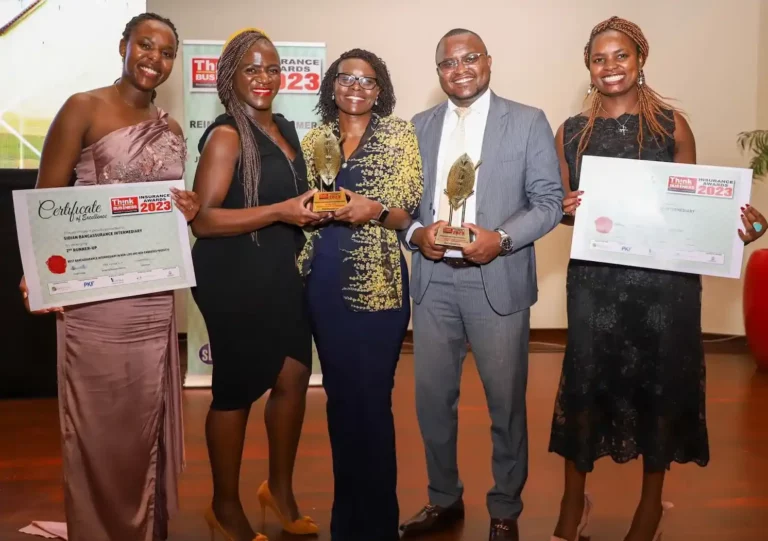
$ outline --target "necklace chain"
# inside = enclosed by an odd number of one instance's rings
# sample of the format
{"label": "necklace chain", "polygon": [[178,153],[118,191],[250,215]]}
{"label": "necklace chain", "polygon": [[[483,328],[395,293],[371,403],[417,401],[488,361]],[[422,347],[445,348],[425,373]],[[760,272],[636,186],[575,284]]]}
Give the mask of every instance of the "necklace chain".
{"label": "necklace chain", "polygon": [[151,104],[147,107],[137,107],[126,100],[120,92],[117,83],[114,83],[113,86],[118,96],[121,100],[122,101],[131,108],[135,110],[150,110],[151,108]]}
{"label": "necklace chain", "polygon": [[[610,118],[615,121],[619,126],[618,130],[621,135],[626,135],[629,130],[626,125],[631,118],[631,116],[622,124],[617,118],[612,116],[600,105],[600,109]],[[631,111],[626,112],[618,116],[623,116],[623,114],[633,114],[635,110],[639,104],[639,100],[632,109]]]}

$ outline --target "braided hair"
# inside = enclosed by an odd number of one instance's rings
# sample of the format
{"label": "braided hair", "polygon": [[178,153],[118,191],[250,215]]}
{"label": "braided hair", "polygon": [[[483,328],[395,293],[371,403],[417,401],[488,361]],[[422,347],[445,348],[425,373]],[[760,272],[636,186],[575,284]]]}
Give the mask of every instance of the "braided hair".
{"label": "braided hair", "polygon": [[251,128],[253,126],[269,137],[263,129],[254,121],[247,114],[244,106],[238,98],[234,89],[234,76],[240,62],[247,51],[256,43],[262,40],[272,44],[271,40],[263,32],[256,29],[248,29],[233,36],[226,44],[218,62],[217,75],[217,93],[228,114],[233,117],[239,134],[240,144],[240,153],[238,165],[242,173],[246,208],[258,206],[258,189],[261,173],[261,159],[256,139]]}
{"label": "braided hair", "polygon": [[[152,12],[146,12],[135,16],[127,23],[122,34],[123,41],[127,44],[133,32],[140,23],[147,21],[157,21],[163,23],[171,29],[174,35],[176,42],[176,46],[175,51],[178,52],[179,42],[179,38],[177,30],[174,24],[169,19]],[[151,92],[152,94],[151,100],[153,103],[157,95],[156,89]]]}
{"label": "braided hair", "polygon": [[[640,105],[638,138],[639,148],[638,155],[642,150],[645,138],[644,123],[648,126],[652,136],[655,141],[672,136],[660,121],[659,116],[672,120],[666,111],[678,111],[667,103],[663,98],[646,84],[643,71],[641,66],[637,84],[638,99]],[[590,65],[591,48],[595,38],[600,34],[610,30],[614,30],[622,33],[629,37],[636,45],[638,54],[646,61],[649,53],[649,44],[639,26],[627,20],[614,16],[596,25],[592,30],[588,41],[584,49],[584,62],[588,69]],[[602,95],[591,85],[587,100],[591,99],[590,110],[588,121],[582,130],[573,137],[579,137],[579,143],[577,153],[577,160],[585,151],[588,145],[598,113],[602,107]]]}
{"label": "braided hair", "polygon": [[331,123],[338,119],[338,109],[334,97],[334,85],[341,62],[347,59],[359,59],[364,61],[372,67],[376,75],[377,83],[380,90],[376,104],[372,107],[372,112],[381,116],[390,116],[395,109],[396,99],[388,68],[383,60],[369,51],[361,49],[353,49],[344,53],[328,67],[321,84],[319,101],[315,109],[320,115],[322,123]]}

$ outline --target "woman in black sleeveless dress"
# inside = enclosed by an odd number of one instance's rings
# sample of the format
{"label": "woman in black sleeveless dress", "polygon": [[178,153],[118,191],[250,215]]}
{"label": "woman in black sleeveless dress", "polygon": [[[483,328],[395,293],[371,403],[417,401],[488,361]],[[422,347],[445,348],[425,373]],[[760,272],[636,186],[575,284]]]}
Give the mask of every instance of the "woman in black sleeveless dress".
{"label": "woman in black sleeveless dress", "polygon": [[305,164],[294,123],[272,113],[271,105],[280,85],[280,61],[274,45],[260,32],[249,30],[235,35],[225,47],[218,65],[218,93],[227,111],[207,129],[200,142],[201,155],[194,186],[201,199],[201,212],[191,227],[198,238],[192,252],[198,284],[193,293],[209,332],[213,363],[212,402],[205,427],[214,484],[213,502],[206,515],[210,528],[236,539],[261,539],[250,526],[240,503],[238,481],[246,426],[251,404],[271,388],[265,414],[269,446],[269,476],[256,493],[262,508],[271,508],[287,532],[301,534],[318,533],[317,524],[300,514],[292,490],[292,475],[303,418],[312,357],[311,331],[304,301],[303,284],[295,262],[305,243],[302,227],[320,219],[305,207],[315,191],[308,191]]}
{"label": "woman in black sleeveless dress", "polygon": [[[672,462],[706,465],[710,461],[705,413],[705,369],[701,327],[701,279],[696,275],[571,260],[567,272],[568,339],[554,414],[549,449],[566,459],[565,487],[559,519],[552,539],[572,541],[583,536],[592,502],[584,493],[586,476],[600,457],[609,456],[619,464],[643,456],[644,474],[642,495],[626,541],[654,541],[661,535],[661,519],[671,504],[662,501],[663,476]],[[556,138],[565,188],[564,212],[572,217],[579,203],[580,157],[586,155],[671,162],[696,163],[694,138],[687,121],[646,86],[642,69],[649,47],[637,25],[614,17],[595,27],[585,50],[585,62],[591,73],[592,108],[589,112],[569,118],[558,131]],[[747,241],[759,237],[748,219],[742,236]]]}

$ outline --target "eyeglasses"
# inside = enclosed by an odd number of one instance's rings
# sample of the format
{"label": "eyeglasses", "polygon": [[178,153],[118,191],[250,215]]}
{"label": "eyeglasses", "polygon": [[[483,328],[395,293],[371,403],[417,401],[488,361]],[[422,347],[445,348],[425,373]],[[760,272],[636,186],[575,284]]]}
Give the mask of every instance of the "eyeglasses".
{"label": "eyeglasses", "polygon": [[341,86],[347,87],[351,87],[358,81],[361,88],[367,90],[373,90],[377,85],[377,78],[364,76],[359,77],[349,74],[343,73],[339,73],[335,76],[338,82]]}
{"label": "eyeglasses", "polygon": [[441,72],[449,72],[455,70],[458,66],[460,61],[465,67],[476,64],[480,58],[487,55],[484,53],[470,53],[459,59],[461,60],[453,58],[444,60],[436,65]]}

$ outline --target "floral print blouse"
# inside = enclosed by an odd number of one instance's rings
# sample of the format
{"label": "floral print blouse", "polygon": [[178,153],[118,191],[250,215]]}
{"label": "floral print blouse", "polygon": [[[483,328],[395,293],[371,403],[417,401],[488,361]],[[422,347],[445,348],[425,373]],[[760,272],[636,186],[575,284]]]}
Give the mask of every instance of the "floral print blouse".
{"label": "floral print blouse", "polygon": [[[392,209],[402,209],[414,216],[417,211],[423,192],[423,171],[414,124],[394,116],[381,117],[374,114],[358,148],[343,165],[346,170],[344,188],[381,203]],[[339,255],[342,259],[342,288],[345,302],[352,311],[371,312],[401,308],[403,280],[400,263],[401,254],[397,232],[372,223],[344,228],[339,243]],[[307,165],[309,187],[320,189],[321,180],[315,168],[313,152],[315,142],[322,133],[330,131],[340,138],[338,121],[332,124],[323,124],[309,131],[301,143]],[[298,259],[299,269],[304,277],[310,273],[315,246],[322,238],[324,227],[311,231],[307,242]]]}

